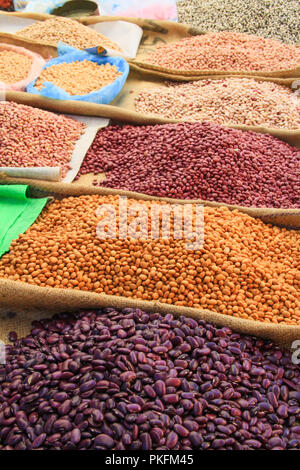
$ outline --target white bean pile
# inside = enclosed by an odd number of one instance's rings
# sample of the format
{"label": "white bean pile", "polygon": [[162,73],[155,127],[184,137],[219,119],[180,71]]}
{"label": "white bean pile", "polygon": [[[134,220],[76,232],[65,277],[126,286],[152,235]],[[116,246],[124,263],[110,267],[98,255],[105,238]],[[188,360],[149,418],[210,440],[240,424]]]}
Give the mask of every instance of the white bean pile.
{"label": "white bean pile", "polygon": [[278,39],[286,43],[298,43],[300,40],[300,13],[299,0],[194,0],[179,0],[177,3],[179,21],[199,27],[202,31],[228,31],[228,30],[253,34],[260,36]]}

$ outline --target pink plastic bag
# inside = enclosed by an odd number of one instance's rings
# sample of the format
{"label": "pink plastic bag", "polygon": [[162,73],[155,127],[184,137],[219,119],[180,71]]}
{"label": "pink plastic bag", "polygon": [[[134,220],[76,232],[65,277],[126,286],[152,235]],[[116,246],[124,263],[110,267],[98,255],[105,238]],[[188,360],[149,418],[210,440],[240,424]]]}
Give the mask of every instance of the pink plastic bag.
{"label": "pink plastic bag", "polygon": [[5,50],[10,51],[16,52],[16,53],[24,55],[32,59],[32,65],[28,76],[24,79],[18,82],[9,84],[0,81],[0,90],[5,91],[11,90],[12,91],[25,91],[28,84],[36,78],[37,78],[46,62],[41,56],[28,50],[24,48],[11,45],[3,43],[0,43],[0,52]]}
{"label": "pink plastic bag", "polygon": [[135,17],[153,19],[177,21],[177,15],[176,0],[125,0],[98,0],[100,14],[106,16],[116,16]]}

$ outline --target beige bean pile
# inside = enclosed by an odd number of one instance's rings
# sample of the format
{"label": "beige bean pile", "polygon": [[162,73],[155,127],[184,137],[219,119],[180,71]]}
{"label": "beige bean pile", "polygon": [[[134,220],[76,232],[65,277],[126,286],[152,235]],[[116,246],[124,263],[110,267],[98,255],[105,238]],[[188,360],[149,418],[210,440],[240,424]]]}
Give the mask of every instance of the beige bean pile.
{"label": "beige bean pile", "polygon": [[38,78],[35,85],[38,90],[42,90],[44,81],[48,81],[61,88],[71,95],[85,95],[89,93],[100,89],[113,82],[123,74],[118,71],[117,67],[108,63],[99,65],[97,63],[86,60],[69,63],[65,63],[54,65],[44,69]]}
{"label": "beige bean pile", "polygon": [[68,18],[57,17],[51,19],[33,24],[17,32],[17,35],[27,39],[41,41],[57,47],[59,41],[62,41],[70,45],[79,49],[83,49],[91,47],[101,46],[122,52],[118,44],[89,27],[87,27],[78,22]]}
{"label": "beige bean pile", "polygon": [[[300,232],[271,226],[238,211],[231,211],[225,207],[204,209],[204,244],[191,249],[187,246],[187,239],[192,240],[191,221],[184,224],[187,229],[183,237],[173,219],[169,238],[154,238],[151,234],[153,204],[165,206],[164,202],[128,199],[128,220],[126,229],[133,225],[140,229],[137,237],[119,238],[119,196],[86,195],[78,197],[68,197],[52,203],[29,229],[11,244],[10,251],[0,259],[0,277],[45,287],[65,288],[147,300],[159,300],[163,303],[208,309],[232,316],[266,322],[294,324],[300,324],[300,300],[299,296],[300,280]],[[146,226],[135,217],[141,214],[141,206],[146,214]],[[101,237],[96,229],[101,220],[107,229]],[[108,204],[102,215],[96,212],[104,204]],[[115,216],[108,221],[107,214],[115,209]]]}
{"label": "beige bean pile", "polygon": [[0,52],[0,82],[5,82],[3,83],[10,84],[15,83],[22,80],[27,77],[30,71],[32,64],[32,59],[27,56],[8,50],[4,50]]}
{"label": "beige bean pile", "polygon": [[205,34],[184,38],[179,41],[167,44],[159,45],[155,51],[146,56],[145,61],[149,64],[170,70],[195,71],[203,71],[207,70],[222,71],[270,71],[289,70],[300,67],[300,48],[293,45],[285,44],[276,40],[263,38],[258,36],[226,31]]}
{"label": "beige bean pile", "polygon": [[153,114],[172,119],[182,119],[186,121],[208,121],[223,125],[234,125],[261,126],[272,128],[278,128],[293,129],[300,128],[300,100],[290,88],[270,82],[244,78],[227,78],[219,80],[202,80],[181,84],[171,82],[167,83],[167,87],[156,87],[140,92],[135,102],[136,111],[145,114]]}

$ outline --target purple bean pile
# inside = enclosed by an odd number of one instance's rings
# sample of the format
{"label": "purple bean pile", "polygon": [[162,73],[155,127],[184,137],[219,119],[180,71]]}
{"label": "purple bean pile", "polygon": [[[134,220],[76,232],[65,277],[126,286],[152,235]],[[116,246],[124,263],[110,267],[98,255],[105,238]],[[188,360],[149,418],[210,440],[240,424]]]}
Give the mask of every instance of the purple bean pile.
{"label": "purple bean pile", "polygon": [[272,136],[251,132],[246,132],[209,123],[180,123],[174,124],[140,126],[126,125],[113,125],[99,131],[84,160],[78,176],[90,173],[96,174],[105,172],[106,180],[95,184],[106,187],[139,192],[155,196],[183,199],[197,199],[244,206],[279,208],[293,208],[300,207],[300,150]]}
{"label": "purple bean pile", "polygon": [[130,308],[119,311],[110,309],[58,315],[52,319],[34,322],[31,334],[19,341],[14,332],[9,335],[14,344],[7,346],[7,364],[0,367],[0,448],[5,450],[20,449],[91,449],[144,450],[215,449],[239,450],[258,449],[300,449],[300,380],[299,367],[291,363],[291,355],[270,342],[234,333],[227,327],[219,328],[201,321],[185,317],[175,318],[171,315],[150,314]]}

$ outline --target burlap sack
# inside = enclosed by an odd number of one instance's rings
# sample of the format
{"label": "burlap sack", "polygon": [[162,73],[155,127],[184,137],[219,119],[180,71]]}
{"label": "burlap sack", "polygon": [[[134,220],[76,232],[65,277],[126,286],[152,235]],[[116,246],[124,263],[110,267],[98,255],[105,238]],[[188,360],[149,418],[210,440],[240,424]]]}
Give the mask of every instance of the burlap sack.
{"label": "burlap sack", "polygon": [[[98,308],[109,306],[118,308],[129,307],[136,307],[148,311],[155,311],[163,314],[170,313],[177,315],[185,315],[201,319],[221,325],[226,325],[236,331],[273,340],[282,345],[290,347],[293,341],[300,338],[300,326],[278,325],[240,319],[206,310],[168,305],[155,301],[145,301],[67,289],[47,288],[29,285],[25,283],[0,279],[0,309],[7,309],[11,312],[25,312],[13,318],[8,318],[6,313],[0,325],[0,339],[7,341],[7,334],[12,329],[17,329],[21,335],[28,331],[29,325],[26,319],[26,312],[30,314],[30,320],[42,318],[36,309],[42,310],[42,315],[46,317],[49,312],[74,311],[83,308]],[[141,200],[161,200],[185,204],[191,201],[170,200],[165,198],[160,198],[103,188],[96,188],[77,185],[69,185],[61,183],[48,183],[32,182],[30,186],[30,194],[35,197],[49,195],[59,199],[68,195],[99,194],[121,194]],[[243,208],[242,210],[263,220],[290,227],[290,223],[300,228],[300,211],[294,210],[283,211]],[[16,184],[15,180],[0,175],[0,184]],[[209,206],[219,206],[219,204],[210,203]]]}

